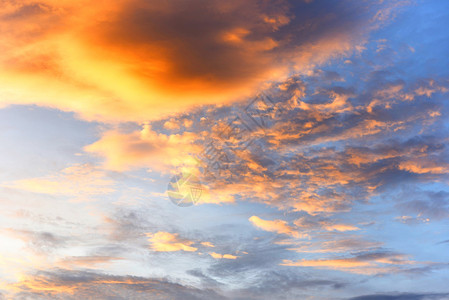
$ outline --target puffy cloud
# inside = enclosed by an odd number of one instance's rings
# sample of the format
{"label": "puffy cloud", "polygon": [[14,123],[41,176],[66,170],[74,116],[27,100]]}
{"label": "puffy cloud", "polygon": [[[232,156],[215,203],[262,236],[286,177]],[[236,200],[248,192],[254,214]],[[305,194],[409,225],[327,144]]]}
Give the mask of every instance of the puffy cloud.
{"label": "puffy cloud", "polygon": [[192,168],[198,164],[192,155],[199,152],[201,148],[192,144],[198,137],[193,133],[185,132],[182,134],[167,135],[155,132],[147,123],[140,131],[136,131],[129,133],[122,133],[115,131],[109,131],[104,133],[101,139],[92,144],[85,147],[86,152],[98,155],[104,158],[104,167],[111,170],[122,171],[129,170],[133,168],[146,168],[158,171],[167,172],[179,166],[184,166]]}
{"label": "puffy cloud", "polygon": [[143,121],[186,110],[195,105],[231,102],[251,94],[266,81],[280,79],[288,75],[289,69],[304,70],[338,56],[349,53],[365,42],[365,34],[374,28],[373,24],[383,21],[371,18],[381,11],[388,16],[389,5],[348,5],[344,2],[308,3],[284,0],[256,1],[214,1],[194,0],[186,1],[174,0],[158,3],[139,0],[99,1],[93,7],[87,0],[78,2],[46,0],[37,2],[32,0],[18,2],[9,0],[3,2],[1,10],[0,43],[2,50],[0,81],[0,92],[7,101],[2,104],[36,104],[75,112],[87,120],[118,121]]}

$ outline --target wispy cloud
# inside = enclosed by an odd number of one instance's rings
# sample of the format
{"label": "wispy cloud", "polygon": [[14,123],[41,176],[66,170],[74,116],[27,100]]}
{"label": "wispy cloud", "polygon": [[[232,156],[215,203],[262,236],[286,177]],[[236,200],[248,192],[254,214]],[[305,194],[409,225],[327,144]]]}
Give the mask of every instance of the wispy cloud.
{"label": "wispy cloud", "polygon": [[179,251],[181,250],[191,252],[198,250],[197,248],[191,246],[195,242],[187,240],[178,238],[178,234],[173,234],[166,232],[158,232],[153,234],[151,233],[147,234],[148,237],[151,244],[151,248],[155,251],[168,252]]}

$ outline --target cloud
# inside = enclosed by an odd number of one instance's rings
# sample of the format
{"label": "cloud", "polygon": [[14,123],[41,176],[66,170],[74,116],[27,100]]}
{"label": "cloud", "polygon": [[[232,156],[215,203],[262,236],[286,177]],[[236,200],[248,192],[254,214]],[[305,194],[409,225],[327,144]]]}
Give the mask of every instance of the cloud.
{"label": "cloud", "polygon": [[202,245],[206,247],[216,247],[210,242],[201,242],[201,246]]}
{"label": "cloud", "polygon": [[296,226],[306,231],[311,230],[318,230],[337,231],[341,232],[350,231],[361,230],[357,227],[352,225],[347,224],[335,223],[335,221],[331,222],[331,221],[325,219],[321,220],[314,218],[309,215],[303,216],[297,219],[293,222]]}
{"label": "cloud", "polygon": [[283,220],[264,220],[256,216],[253,216],[249,218],[249,220],[254,226],[259,228],[265,231],[274,232],[279,234],[283,234],[291,236],[296,238],[300,238],[301,234],[294,229],[293,227],[289,226],[287,222]]}
{"label": "cloud", "polygon": [[[47,207],[13,221],[22,226],[45,226],[39,230],[11,229],[2,232],[21,241],[5,240],[5,248],[24,244],[45,258],[37,265],[25,261],[20,268],[2,260],[6,270],[44,269],[51,265],[66,269],[23,274],[16,284],[9,284],[12,299],[82,299],[97,298],[126,299],[222,299],[220,288],[224,288],[229,299],[301,299],[359,295],[349,284],[357,281],[365,291],[376,291],[375,286],[386,281],[401,284],[402,275],[428,275],[429,288],[438,287],[440,271],[429,274],[433,269],[448,267],[442,263],[415,261],[430,253],[439,261],[444,245],[406,249],[409,253],[399,253],[402,240],[414,241],[425,232],[435,233],[430,242],[442,240],[444,221],[413,228],[395,223],[395,217],[409,224],[417,220],[444,220],[449,210],[445,185],[447,181],[447,80],[430,71],[432,80],[414,68],[416,61],[407,56],[398,62],[393,56],[404,56],[400,49],[388,49],[387,39],[365,44],[365,33],[399,11],[393,1],[264,1],[172,0],[159,3],[139,0],[99,1],[94,5],[85,1],[3,1],[0,10],[0,47],[4,53],[0,59],[0,92],[4,105],[19,103],[43,105],[76,112],[80,118],[109,122],[134,121],[122,124],[97,124],[98,140],[83,148],[85,152],[75,159],[100,159],[99,167],[78,164],[48,176],[8,182],[2,197],[2,226],[18,214],[8,205],[27,190],[25,205],[81,194],[85,199],[102,196],[104,201],[67,207],[60,200],[54,211],[42,213]],[[230,156],[218,169],[215,161],[200,161],[215,177],[203,174],[204,194],[201,198],[200,205],[184,210],[172,205],[161,192],[167,185],[167,173],[199,167],[193,157],[202,153],[213,141]],[[116,276],[78,270],[95,269],[112,274],[160,272],[197,287],[178,284],[164,279],[133,276]],[[245,138],[220,136],[237,116],[250,127]],[[239,101],[262,85],[273,105]],[[77,223],[63,222],[56,216],[66,207]],[[124,180],[119,191],[111,178]],[[416,55],[422,61],[431,61],[424,55]],[[391,5],[395,9],[389,14],[384,8]],[[328,60],[345,57],[328,65]],[[343,60],[355,49],[356,55]],[[120,191],[120,201],[113,201]],[[415,294],[385,296],[420,296]]]}
{"label": "cloud", "polygon": [[402,293],[400,294],[383,294],[367,295],[350,298],[349,300],[444,300],[449,298],[449,294],[439,293]]}
{"label": "cloud", "polygon": [[38,231],[23,229],[18,229],[8,228],[6,229],[2,229],[0,232],[1,233],[6,235],[23,241],[32,252],[39,254],[45,254],[50,253],[57,249],[66,247],[69,240],[67,236],[63,236],[47,231]]}
{"label": "cloud", "polygon": [[371,265],[370,263],[366,262],[359,261],[355,259],[334,259],[332,260],[304,260],[295,262],[289,261],[284,261],[282,265],[289,266],[294,266],[317,267],[325,267],[339,269],[346,269],[360,267],[366,267]]}
{"label": "cloud", "polygon": [[198,163],[193,159],[193,154],[200,152],[201,148],[192,143],[199,137],[194,133],[186,132],[179,134],[166,135],[152,130],[150,126],[146,123],[140,131],[136,131],[129,133],[123,133],[116,131],[110,131],[103,133],[101,139],[92,144],[85,147],[84,150],[89,153],[100,156],[104,158],[104,167],[109,170],[124,171],[134,168],[146,168],[161,172],[168,172],[179,166],[194,167]]}
{"label": "cloud", "polygon": [[334,224],[330,225],[326,225],[323,227],[327,230],[332,231],[341,231],[339,232],[350,231],[359,230],[359,228],[351,225],[341,224]]}
{"label": "cloud", "polygon": [[401,222],[413,224],[425,222],[443,220],[449,216],[449,207],[448,194],[445,190],[439,191],[428,191],[413,187],[406,189],[404,188],[399,194],[397,198],[397,204],[394,206],[404,215],[398,218]]}
{"label": "cloud", "polygon": [[124,259],[119,257],[99,256],[71,256],[65,257],[56,264],[63,269],[70,269],[79,267],[84,268],[94,268],[98,265],[102,265],[109,264],[114,261]]}
{"label": "cloud", "polygon": [[[214,176],[204,173],[201,179],[205,187],[200,203],[236,203],[240,199],[249,199],[285,210],[303,211],[310,215],[324,215],[351,211],[352,201],[368,199],[382,190],[407,181],[427,181],[445,177],[447,165],[444,157],[445,149],[433,130],[442,119],[443,103],[439,97],[446,92],[442,88],[432,94],[433,101],[415,94],[416,86],[422,85],[421,79],[407,79],[397,70],[387,65],[383,71],[371,65],[363,67],[354,64],[348,67],[356,76],[345,74],[336,68],[323,71],[316,69],[306,74],[292,76],[278,84],[273,84],[266,94],[274,103],[270,107],[258,106],[256,111],[264,116],[266,126],[262,130],[247,114],[251,99],[245,103],[230,105],[201,107],[190,113],[188,130],[181,126],[186,118],[182,115],[143,125],[142,131],[129,132],[108,131],[96,142],[85,147],[86,152],[98,155],[104,159],[104,168],[121,171],[146,168],[166,173],[180,168],[200,169],[193,157],[203,154],[216,144],[223,161],[201,161]],[[235,136],[227,139],[219,136],[237,116],[242,118],[238,121],[250,126],[249,134],[239,141]],[[435,78],[434,86],[445,86],[448,82]],[[337,224],[328,224],[330,230],[337,230]],[[426,135],[417,132],[417,126],[426,131]],[[366,74],[366,81],[358,80],[362,74]],[[351,228],[338,227],[343,231]]]}
{"label": "cloud", "polygon": [[234,255],[228,254],[221,254],[213,252],[212,252],[210,253],[209,253],[213,258],[218,259],[236,259],[239,257]]}
{"label": "cloud", "polygon": [[73,271],[61,269],[54,269],[46,271],[40,271],[33,274],[26,274],[20,282],[6,285],[6,292],[8,296],[17,299],[46,299],[50,298],[73,299],[105,298],[124,299],[151,299],[160,300],[169,298],[177,300],[220,299],[227,299],[211,290],[206,289],[204,290],[175,283],[162,278],[149,278],[133,276],[117,276],[85,271]]}
{"label": "cloud", "polygon": [[146,235],[150,238],[148,239],[151,244],[151,249],[155,251],[162,252],[171,252],[183,250],[189,252],[195,252],[198,248],[190,246],[195,243],[192,241],[181,239],[177,236],[179,235],[166,232],[158,232],[156,233],[149,233]]}
{"label": "cloud", "polygon": [[406,266],[410,266],[416,264],[417,262],[408,260],[405,255],[388,252],[366,252],[353,257],[345,258],[319,259],[312,259],[310,260],[304,259],[296,261],[289,260],[285,260],[280,264],[283,266],[306,267],[322,268],[329,269],[338,270],[351,273],[369,275],[382,274],[403,271]]}
{"label": "cloud", "polygon": [[399,168],[399,169],[408,171],[408,172],[420,174],[424,174],[428,173],[435,174],[447,174],[449,170],[449,165],[443,164],[445,165],[441,165],[441,162],[434,162],[427,160],[422,160],[418,161],[405,161],[400,163]]}
{"label": "cloud", "polygon": [[[250,285],[250,287],[238,290],[233,293],[233,298],[241,300],[246,299],[267,299],[271,297],[276,297],[276,299],[299,299],[313,295],[313,291],[320,291],[329,288],[333,291],[337,290],[345,286],[345,283],[341,281],[315,278],[310,274],[299,274],[285,270],[281,271],[268,270],[270,271],[262,272],[254,279],[254,283]],[[278,292],[282,289],[282,293]]]}
{"label": "cloud", "polygon": [[24,190],[30,192],[61,196],[68,196],[72,197],[78,201],[90,201],[93,197],[106,194],[109,194],[115,191],[115,181],[108,176],[105,172],[89,164],[75,164],[65,168],[55,175],[19,180],[13,182],[5,183],[4,186]]}
{"label": "cloud", "polygon": [[[341,237],[333,235],[321,237],[316,235],[312,237],[317,240],[310,242],[305,242],[290,244],[288,244],[292,246],[287,249],[301,253],[337,253],[366,251],[373,249],[378,249],[382,244],[382,243],[369,240],[363,239],[359,236],[343,236]],[[324,241],[319,240],[320,238]]]}
{"label": "cloud", "polygon": [[383,12],[383,16],[390,16],[390,5],[348,5],[344,2],[307,3],[285,0],[255,1],[231,1],[173,0],[158,4],[141,0],[99,1],[94,7],[84,0],[76,2],[47,0],[18,2],[6,0],[0,9],[2,58],[0,62],[0,91],[7,101],[2,104],[34,104],[75,112],[84,119],[107,121],[143,121],[184,111],[196,105],[228,103],[250,95],[265,82],[285,78],[291,69],[301,71],[339,56],[350,53],[364,44],[366,34],[385,21],[373,17]]}

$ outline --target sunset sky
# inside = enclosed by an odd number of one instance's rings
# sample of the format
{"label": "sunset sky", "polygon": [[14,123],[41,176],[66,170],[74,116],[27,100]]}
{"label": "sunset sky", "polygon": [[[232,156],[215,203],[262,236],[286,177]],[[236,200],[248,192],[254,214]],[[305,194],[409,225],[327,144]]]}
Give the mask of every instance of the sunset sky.
{"label": "sunset sky", "polygon": [[[0,0],[0,299],[48,299],[307,300],[432,300],[449,299],[449,32],[449,0],[123,0]],[[197,176],[202,191],[194,206],[174,205],[166,191],[172,181],[182,175]]]}

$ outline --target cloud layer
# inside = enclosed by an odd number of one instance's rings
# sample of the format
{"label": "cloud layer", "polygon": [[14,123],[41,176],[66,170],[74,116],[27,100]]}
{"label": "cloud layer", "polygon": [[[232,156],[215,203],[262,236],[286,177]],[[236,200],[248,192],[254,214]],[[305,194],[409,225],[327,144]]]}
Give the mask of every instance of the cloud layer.
{"label": "cloud layer", "polygon": [[2,69],[0,75],[3,106],[10,104],[34,104],[77,112],[83,119],[109,121],[142,121],[158,118],[202,104],[228,103],[253,94],[255,89],[263,87],[265,82],[285,78],[291,70],[307,70],[334,57],[349,53],[365,42],[366,34],[382,21],[378,17],[381,13],[384,18],[392,11],[390,5],[360,4],[347,5],[330,1],[320,3],[282,0],[264,1],[209,1],[199,0],[183,1],[175,0],[158,3],[135,0],[123,0],[114,2],[98,1],[94,7],[86,1],[4,1],[0,13],[3,53],[0,62]]}

